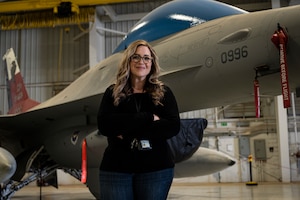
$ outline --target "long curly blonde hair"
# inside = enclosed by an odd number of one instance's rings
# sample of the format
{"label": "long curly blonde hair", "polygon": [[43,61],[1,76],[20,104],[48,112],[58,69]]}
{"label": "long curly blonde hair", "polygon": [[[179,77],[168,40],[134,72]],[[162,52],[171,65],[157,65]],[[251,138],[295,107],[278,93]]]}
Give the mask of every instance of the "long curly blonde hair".
{"label": "long curly blonde hair", "polygon": [[116,80],[116,84],[114,86],[113,91],[114,105],[116,106],[125,98],[133,93],[133,90],[131,86],[130,77],[130,61],[131,57],[136,51],[139,46],[144,46],[148,47],[151,53],[152,61],[151,69],[146,79],[146,82],[144,88],[145,92],[151,94],[153,103],[156,105],[162,105],[161,100],[164,95],[164,90],[163,83],[158,79],[160,72],[160,67],[158,62],[158,58],[155,51],[152,47],[147,41],[143,40],[137,40],[129,45],[127,49],[124,52],[118,71]]}

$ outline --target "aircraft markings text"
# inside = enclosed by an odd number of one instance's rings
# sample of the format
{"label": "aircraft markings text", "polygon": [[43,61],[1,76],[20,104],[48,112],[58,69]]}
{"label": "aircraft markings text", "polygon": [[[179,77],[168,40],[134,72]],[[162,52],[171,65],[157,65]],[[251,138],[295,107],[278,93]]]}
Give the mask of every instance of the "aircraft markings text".
{"label": "aircraft markings text", "polygon": [[228,62],[233,62],[231,61],[239,60],[243,58],[246,58],[248,55],[248,47],[247,45],[243,45],[245,46],[235,48],[235,49],[228,50],[227,52],[222,52],[221,55],[221,62],[224,64]]}

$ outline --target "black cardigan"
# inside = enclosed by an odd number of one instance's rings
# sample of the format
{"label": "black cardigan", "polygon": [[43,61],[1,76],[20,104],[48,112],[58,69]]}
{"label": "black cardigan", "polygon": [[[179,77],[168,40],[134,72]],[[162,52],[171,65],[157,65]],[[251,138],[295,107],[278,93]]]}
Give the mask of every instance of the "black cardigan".
{"label": "black cardigan", "polygon": [[[139,173],[155,171],[174,167],[174,163],[167,142],[168,139],[176,135],[180,129],[180,119],[177,104],[174,96],[171,90],[166,86],[164,86],[165,90],[164,99],[160,102],[164,105],[155,106],[149,93],[136,93],[129,96],[121,102],[118,106],[114,106],[113,103],[112,90],[113,86],[111,86],[105,91],[98,114],[98,128],[101,134],[107,136],[108,142],[108,146],[105,151],[100,168],[101,170],[117,172],[132,173]],[[141,139],[148,140],[152,146],[152,150],[145,150],[141,151],[136,148],[131,149],[131,144],[134,139],[143,140]],[[157,121],[153,121],[153,113],[161,118]],[[122,135],[123,139],[118,138],[117,135]]]}

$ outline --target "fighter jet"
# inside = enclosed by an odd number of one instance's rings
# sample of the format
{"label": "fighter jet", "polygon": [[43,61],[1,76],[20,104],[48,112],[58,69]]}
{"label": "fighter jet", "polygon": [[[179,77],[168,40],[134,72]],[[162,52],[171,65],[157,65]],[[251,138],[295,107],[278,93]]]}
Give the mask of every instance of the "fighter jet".
{"label": "fighter jet", "polygon": [[[201,119],[181,119],[181,129],[178,135],[168,140],[169,145],[175,162],[180,164],[176,169],[176,177],[184,177],[205,175],[220,171],[236,163],[228,156],[219,152],[205,148],[199,148],[202,141],[203,131],[207,125],[207,120]],[[37,179],[45,178],[48,184],[54,178],[53,186],[57,186],[57,179],[55,171],[59,166],[58,164],[65,161],[59,161],[45,164],[45,171],[41,177],[37,171],[42,169],[36,166],[48,159],[48,155],[46,158],[37,157],[43,149],[43,147],[34,152],[30,152],[30,154],[26,156],[24,151],[14,146],[13,150],[19,150],[23,153],[17,155],[22,155],[15,159],[13,155],[3,148],[0,148],[0,183],[9,180],[12,176],[12,180],[18,180],[22,178],[21,183],[9,184],[5,185],[13,188],[3,187],[2,196],[7,196],[12,195],[15,189],[19,189],[31,182]],[[9,103],[10,107],[9,114],[24,113],[29,109],[34,107],[39,103],[29,98],[28,94],[23,81],[18,63],[15,56],[13,49],[8,49],[4,57],[7,63],[7,68]],[[84,143],[89,145],[86,150],[90,150],[95,148],[101,150],[98,152],[103,152],[107,145],[106,139],[98,135],[97,130],[84,139]],[[88,167],[100,165],[102,155],[96,151],[92,153],[90,151],[88,154],[90,160]],[[3,146],[7,147],[16,143],[19,139],[8,137],[12,135],[8,135],[2,136],[3,140]],[[78,141],[78,136],[79,132],[74,132],[72,136],[65,141],[65,143],[71,143],[75,146]],[[64,163],[69,163],[69,168],[77,167],[76,161],[80,160],[80,156],[74,156],[75,160],[73,164],[71,159]],[[73,175],[78,179],[84,177],[80,172],[73,169],[72,173],[66,169],[65,170]],[[30,172],[34,174],[24,179],[22,176],[25,172]],[[97,180],[93,180],[94,184],[89,187],[98,188]],[[30,163],[27,156],[31,156],[30,160],[34,163]],[[61,134],[57,140],[63,140]],[[75,149],[69,149],[71,154]],[[17,164],[16,159],[17,159],[19,166],[17,171]],[[79,176],[74,174],[74,172],[79,173]],[[90,181],[95,177],[89,177]],[[83,152],[83,145],[80,150]],[[39,140],[33,140],[39,143]],[[86,140],[91,138],[92,135],[92,140]],[[54,172],[54,176],[50,175]],[[10,141],[5,141],[10,138]],[[187,169],[190,168],[195,170]]]}
{"label": "fighter jet", "polygon": [[[219,152],[205,148],[199,148],[202,141],[203,131],[207,125],[207,120],[201,119],[181,119],[181,129],[178,135],[168,140],[169,145],[175,162],[181,164],[176,169],[176,177],[184,177],[205,175],[220,171],[236,163],[228,156]],[[22,179],[21,183],[9,184],[5,185],[13,188],[4,187],[1,193],[5,198],[13,194],[15,189],[19,189],[38,178],[42,178],[47,179],[47,184],[54,178],[53,186],[57,186],[57,178],[54,172],[62,161],[47,163],[45,168],[51,172],[45,171],[41,177],[37,171],[42,169],[36,166],[41,164],[41,161],[45,161],[45,158],[37,158],[43,149],[43,147],[29,154],[31,161],[36,160],[32,163],[29,162],[28,157],[24,155],[25,152],[21,150],[20,156],[17,159],[19,166],[17,171],[17,164],[16,160],[12,154],[3,148],[0,148],[0,183],[4,182],[10,179],[17,180],[22,177],[24,172],[34,172],[31,176]],[[11,47],[3,57],[7,62],[8,92],[8,98],[10,107],[9,114],[24,113],[29,109],[34,107],[39,103],[29,98],[28,94],[23,81],[18,63],[13,50]],[[94,132],[91,136],[94,136],[93,140],[85,141],[91,137],[84,138],[84,144],[88,143],[88,149],[99,148],[101,152],[108,146],[104,137],[98,136],[98,132]],[[102,155],[98,155],[97,150],[87,156],[95,156],[91,159],[93,164],[89,163],[88,167],[95,166],[101,162]],[[3,146],[7,147],[16,143],[19,139],[13,138],[8,142],[10,134],[3,136]],[[71,136],[69,143],[75,145],[78,141],[78,131]],[[97,184],[93,184],[91,187],[96,189]],[[83,177],[82,173],[81,176],[75,176],[77,179]],[[68,162],[71,168],[71,161],[69,158]],[[21,148],[13,148],[13,150],[18,150]],[[74,158],[79,160],[79,156]],[[56,138],[59,140],[65,138]],[[39,140],[33,140],[39,143]],[[50,173],[54,173],[53,177]],[[77,166],[77,163],[72,167]],[[82,146],[82,153],[84,147]]]}
{"label": "fighter jet", "polygon": [[[87,150],[87,184],[91,192],[95,197],[99,197],[98,181],[99,161],[103,152],[106,140],[97,133],[96,120],[97,111],[104,91],[113,81],[122,52],[133,39],[145,39],[151,42],[159,56],[162,69],[161,79],[172,88],[178,102],[180,112],[231,104],[252,100],[254,98],[253,83],[259,81],[261,94],[275,95],[282,94],[288,107],[289,92],[294,91],[300,85],[298,76],[300,59],[297,54],[300,49],[300,22],[296,19],[300,18],[300,7],[296,6],[271,10],[249,13],[228,5],[212,1],[200,0],[179,0],[170,2],[152,11],[135,26],[113,54],[85,73],[64,90],[52,98],[38,105],[23,113],[7,115],[0,118],[0,130],[1,136],[9,145],[4,147],[17,159],[17,169],[11,179],[21,181],[26,171],[34,169],[35,161],[39,161],[43,173],[50,173],[57,168],[62,168],[74,176],[81,178],[82,149]],[[192,158],[200,154],[195,153],[191,158],[183,161],[201,165]],[[206,18],[200,13],[218,13]],[[193,176],[201,175],[199,170],[194,170]],[[169,31],[170,24],[174,26],[168,34],[163,28]],[[191,176],[191,171],[179,176]],[[14,143],[15,138],[19,138],[18,143]],[[157,24],[161,26],[150,26]]]}

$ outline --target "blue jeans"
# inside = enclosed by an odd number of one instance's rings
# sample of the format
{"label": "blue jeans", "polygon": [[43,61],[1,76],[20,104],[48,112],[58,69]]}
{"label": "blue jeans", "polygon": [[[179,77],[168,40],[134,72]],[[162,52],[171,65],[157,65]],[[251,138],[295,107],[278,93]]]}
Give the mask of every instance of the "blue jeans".
{"label": "blue jeans", "polygon": [[173,180],[174,172],[174,168],[172,168],[162,170],[148,173],[131,174],[133,173],[123,173],[109,172],[100,170],[100,194],[101,200],[166,200]]}

